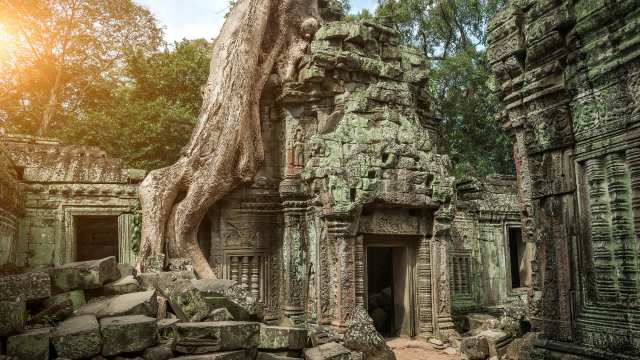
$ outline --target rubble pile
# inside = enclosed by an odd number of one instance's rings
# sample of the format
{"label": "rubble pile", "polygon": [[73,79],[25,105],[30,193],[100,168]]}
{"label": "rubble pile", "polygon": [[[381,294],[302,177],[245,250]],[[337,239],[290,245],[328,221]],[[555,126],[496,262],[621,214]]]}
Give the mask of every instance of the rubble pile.
{"label": "rubble pile", "polygon": [[[132,267],[117,263],[114,256],[100,260],[72,263],[40,271],[0,276],[0,360],[91,359],[198,360],[283,360],[304,358],[311,360],[394,359],[393,354],[372,327],[372,322],[364,310],[351,324],[350,341],[357,349],[350,349],[339,343],[342,337],[323,328],[304,325],[280,326],[263,322],[261,304],[233,281],[197,279],[188,265],[170,270],[137,274]],[[370,343],[377,344],[374,353],[364,355],[362,346]]]}

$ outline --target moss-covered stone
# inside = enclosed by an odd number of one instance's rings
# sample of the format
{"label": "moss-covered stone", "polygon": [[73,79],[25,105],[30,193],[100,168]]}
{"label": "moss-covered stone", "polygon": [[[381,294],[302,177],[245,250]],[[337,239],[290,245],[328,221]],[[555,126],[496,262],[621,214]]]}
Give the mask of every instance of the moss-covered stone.
{"label": "moss-covered stone", "polygon": [[260,323],[229,321],[226,322],[179,323],[175,325],[176,334],[176,338],[174,350],[181,353],[190,354],[200,354],[212,352],[227,351],[231,350],[256,348],[258,346],[260,337]]}
{"label": "moss-covered stone", "polygon": [[104,318],[100,320],[100,329],[102,337],[102,356],[112,356],[122,353],[140,351],[152,346],[156,344],[158,339],[158,331],[155,318],[140,315],[125,316]]}
{"label": "moss-covered stone", "polygon": [[0,336],[6,336],[21,332],[24,328],[27,314],[26,307],[26,303],[24,299],[20,297],[18,297],[12,300],[4,300],[0,301]]}
{"label": "moss-covered stone", "polygon": [[33,360],[48,360],[49,358],[50,338],[51,328],[42,328],[28,331],[22,334],[9,337],[7,340],[7,355],[17,357],[18,359]]}
{"label": "moss-covered stone", "polygon": [[100,327],[98,321],[94,315],[83,315],[68,319],[58,325],[51,334],[51,341],[55,348],[57,354],[59,358],[77,359],[88,358],[100,354],[102,341],[100,334]]}
{"label": "moss-covered stone", "polygon": [[308,331],[304,328],[262,325],[260,329],[260,340],[259,349],[272,350],[281,350],[285,349],[294,350],[301,350],[306,347],[308,340]]}
{"label": "moss-covered stone", "polygon": [[118,280],[119,274],[116,258],[112,256],[104,259],[70,263],[53,268],[49,270],[52,280],[52,285],[55,292],[59,293],[79,289],[93,289],[101,287],[108,282]]}

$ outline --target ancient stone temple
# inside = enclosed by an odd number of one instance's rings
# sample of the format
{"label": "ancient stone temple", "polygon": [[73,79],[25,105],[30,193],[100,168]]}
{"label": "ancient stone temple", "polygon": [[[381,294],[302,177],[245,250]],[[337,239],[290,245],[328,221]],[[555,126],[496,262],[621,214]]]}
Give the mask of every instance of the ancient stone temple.
{"label": "ancient stone temple", "polygon": [[583,358],[636,358],[640,352],[640,61],[640,2],[592,0],[562,1],[542,1],[514,0],[490,25],[491,36],[489,53],[505,107],[505,127],[514,140],[525,240],[535,244],[532,291],[530,295],[530,316],[533,328],[541,334],[535,344],[534,356],[544,358],[570,354]]}
{"label": "ancient stone temple", "polygon": [[3,241],[0,247],[0,264],[10,263],[22,267],[32,267],[56,265],[74,261],[89,260],[113,256],[123,263],[133,263],[139,213],[137,184],[144,176],[144,172],[124,168],[120,160],[110,158],[100,149],[93,147],[65,145],[54,139],[14,135],[5,135],[0,138],[0,200],[0,237]]}
{"label": "ancient stone temple", "polygon": [[533,244],[525,242],[522,233],[515,178],[506,176],[494,176],[481,181],[473,178],[458,180],[456,188],[457,193],[456,212],[453,225],[452,240],[449,251],[451,266],[451,274],[452,312],[457,316],[472,312],[498,312],[503,305],[516,301],[526,301],[527,292],[531,285],[531,260],[533,253]]}
{"label": "ancient stone temple", "polygon": [[270,96],[262,99],[262,123],[267,165],[257,177],[253,185],[236,191],[214,207],[200,230],[199,240],[219,277],[236,280],[264,301],[268,315],[274,318],[281,316],[343,327],[356,306],[366,306],[385,335],[444,335],[452,329],[448,257],[453,210],[454,180],[448,173],[448,158],[438,153],[438,121],[432,112],[424,88],[427,77],[425,60],[417,50],[400,45],[399,34],[391,28],[365,21],[356,23],[336,21],[324,24],[316,34],[308,53],[300,62],[296,80],[283,82],[272,77]]}

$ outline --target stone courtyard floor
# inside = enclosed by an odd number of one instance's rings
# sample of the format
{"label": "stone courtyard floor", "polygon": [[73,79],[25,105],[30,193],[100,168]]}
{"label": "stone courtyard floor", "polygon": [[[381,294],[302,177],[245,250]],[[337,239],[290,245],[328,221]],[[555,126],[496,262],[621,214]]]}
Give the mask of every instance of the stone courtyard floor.
{"label": "stone courtyard floor", "polygon": [[457,360],[461,358],[458,354],[450,355],[444,352],[444,350],[438,349],[432,344],[405,338],[395,338],[393,339],[388,339],[387,343],[394,352],[396,356],[396,360]]}

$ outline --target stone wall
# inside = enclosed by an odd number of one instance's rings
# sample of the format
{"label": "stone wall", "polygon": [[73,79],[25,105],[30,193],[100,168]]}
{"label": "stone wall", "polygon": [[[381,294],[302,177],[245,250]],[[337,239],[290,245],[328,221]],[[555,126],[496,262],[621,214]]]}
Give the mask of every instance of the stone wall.
{"label": "stone wall", "polygon": [[489,24],[490,42],[489,53],[505,107],[505,127],[515,141],[514,149],[523,204],[522,209],[525,234],[536,246],[533,289],[531,296],[530,316],[535,330],[540,331],[545,341],[539,341],[537,354],[542,357],[563,352],[598,358],[637,358],[640,348],[640,151],[640,2],[633,0],[608,1],[602,0],[546,1],[515,0]]}
{"label": "stone wall", "polygon": [[119,260],[124,263],[132,263],[135,259],[133,252],[138,212],[137,183],[144,177],[144,172],[124,168],[120,160],[107,157],[103,151],[94,147],[64,145],[53,139],[13,135],[5,135],[2,140],[19,174],[19,191],[24,201],[24,212],[19,221],[18,239],[15,252],[15,265],[31,267],[60,264],[76,260],[78,243],[76,243],[76,223],[81,217],[102,216],[118,217]]}
{"label": "stone wall", "polygon": [[17,222],[17,217],[21,211],[21,204],[17,175],[12,161],[5,147],[0,142],[0,265],[13,264],[15,261]]}
{"label": "stone wall", "polygon": [[[456,213],[453,224],[453,240],[450,256],[452,271],[452,288],[453,310],[456,314],[472,312],[497,310],[507,303],[518,300],[525,295],[530,278],[521,278],[522,288],[513,288],[511,276],[510,232],[521,233],[520,209],[518,203],[515,178],[504,176],[495,176],[484,179],[467,178],[458,180]],[[522,260],[520,266],[524,269],[523,273],[528,273],[534,245],[526,242],[523,249],[519,249]]]}

